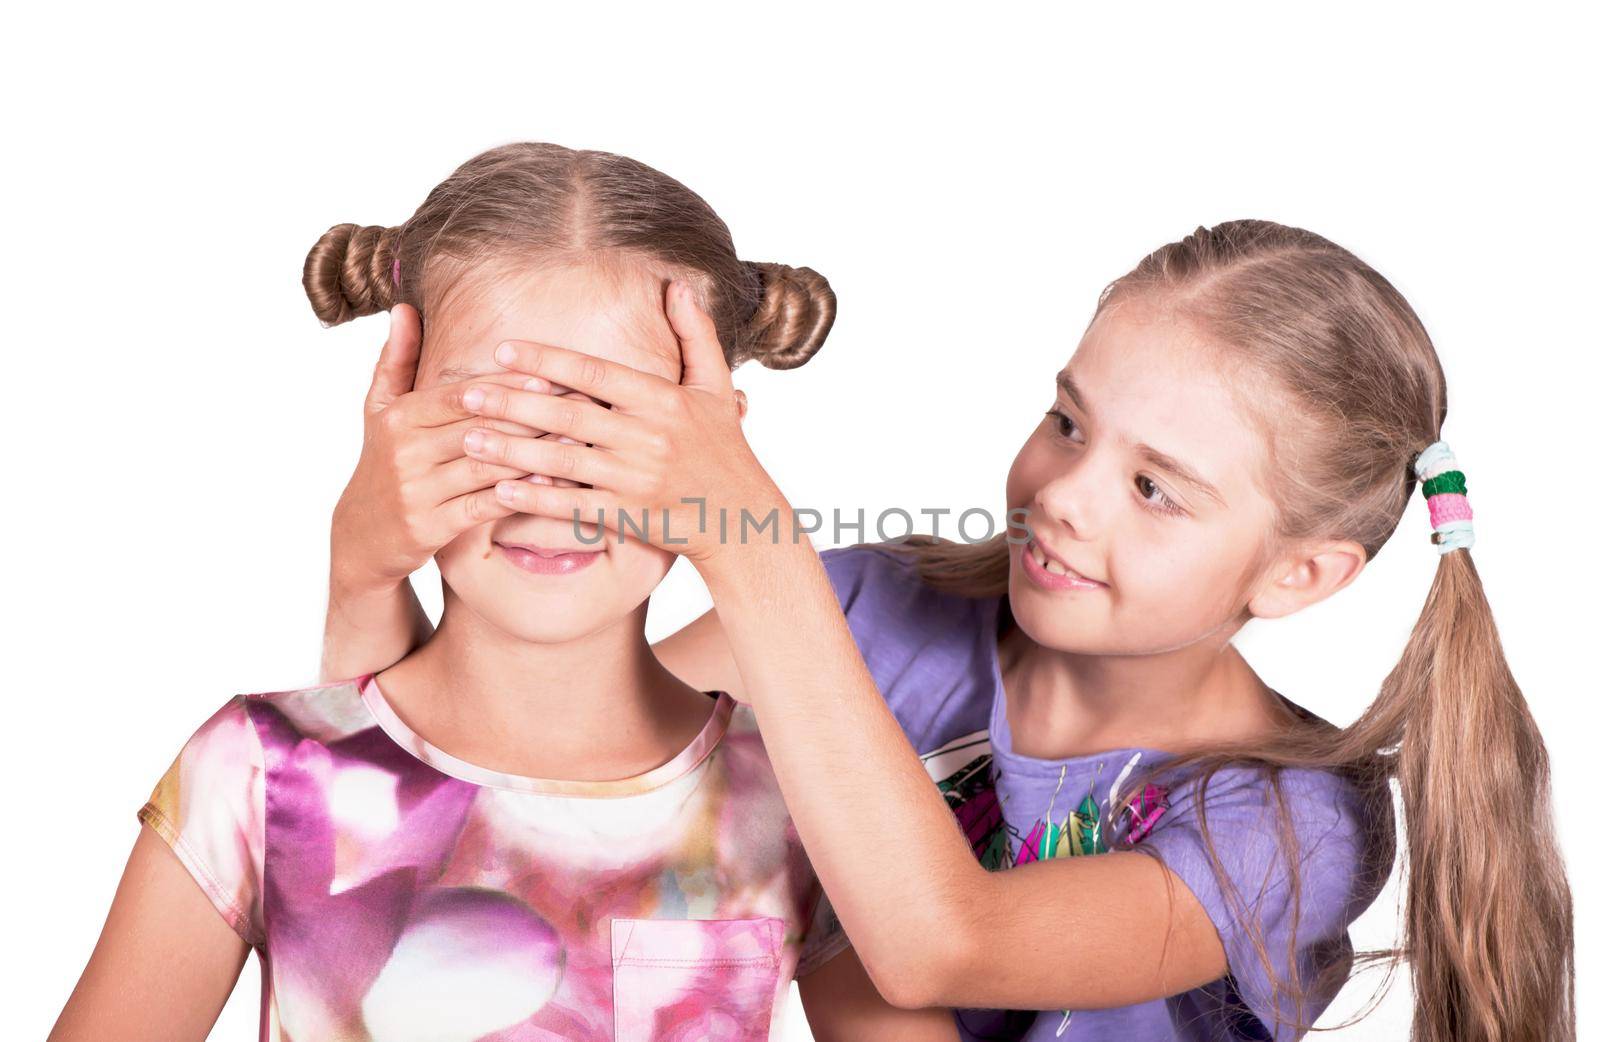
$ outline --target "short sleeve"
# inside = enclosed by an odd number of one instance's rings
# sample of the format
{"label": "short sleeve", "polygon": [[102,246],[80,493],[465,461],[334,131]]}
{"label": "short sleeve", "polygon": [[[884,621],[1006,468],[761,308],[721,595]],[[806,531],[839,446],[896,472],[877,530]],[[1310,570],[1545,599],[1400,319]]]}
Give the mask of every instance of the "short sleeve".
{"label": "short sleeve", "polygon": [[[1233,1038],[1299,1039],[1326,1007],[1348,974],[1352,950],[1347,928],[1373,900],[1389,870],[1387,864],[1369,865],[1370,855],[1384,846],[1367,842],[1367,821],[1352,786],[1328,772],[1287,770],[1280,775],[1282,805],[1267,779],[1254,770],[1219,771],[1206,790],[1204,832],[1201,828],[1192,789],[1176,786],[1168,812],[1141,843],[1177,875],[1201,903],[1217,930],[1226,952],[1232,1006],[1242,1001],[1260,1024],[1235,1025]],[[1282,830],[1284,819],[1292,825],[1300,891],[1295,894]],[[1291,966],[1296,966],[1304,1005],[1297,1002]],[[1209,851],[1213,850],[1224,874],[1220,876]],[[1231,902],[1227,890],[1229,882],[1236,893]]]}
{"label": "short sleeve", "polygon": [[795,973],[796,978],[807,975],[850,946],[850,942],[826,894],[818,883],[816,887],[817,898],[807,931],[801,943],[801,949]]}
{"label": "short sleeve", "polygon": [[164,840],[230,926],[251,946],[265,943],[261,896],[264,859],[265,769],[261,746],[248,712],[246,696],[240,695],[229,701],[196,730],[138,812],[138,818]]}
{"label": "short sleeve", "polygon": [[987,727],[994,690],[993,657],[994,635],[989,623],[996,600],[969,598],[934,589],[920,579],[914,556],[879,545],[861,544],[824,550],[820,555],[855,642],[878,689],[918,753],[934,750],[952,739]]}

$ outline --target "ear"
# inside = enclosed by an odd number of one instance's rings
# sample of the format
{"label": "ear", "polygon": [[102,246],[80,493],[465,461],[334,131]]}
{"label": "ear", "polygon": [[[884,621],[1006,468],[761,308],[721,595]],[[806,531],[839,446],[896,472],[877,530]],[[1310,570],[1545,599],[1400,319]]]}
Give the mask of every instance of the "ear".
{"label": "ear", "polygon": [[1254,618],[1280,618],[1290,615],[1325,599],[1346,586],[1360,574],[1367,561],[1365,549],[1350,540],[1303,545],[1279,558],[1266,573],[1247,603],[1247,609]]}

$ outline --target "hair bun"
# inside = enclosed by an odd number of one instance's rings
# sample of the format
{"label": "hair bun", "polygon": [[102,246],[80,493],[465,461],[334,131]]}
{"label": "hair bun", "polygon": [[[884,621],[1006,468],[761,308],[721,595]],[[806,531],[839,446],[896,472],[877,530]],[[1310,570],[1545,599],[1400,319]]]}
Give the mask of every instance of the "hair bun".
{"label": "hair bun", "polygon": [[836,298],[827,280],[813,269],[772,263],[746,262],[760,283],[760,299],[755,311],[741,331],[749,355],[766,367],[780,370],[798,367],[810,359],[822,345],[835,319]]}
{"label": "hair bun", "polygon": [[388,310],[399,300],[399,291],[392,278],[392,268],[400,229],[380,226],[362,226],[347,223],[334,226],[321,236],[306,257],[303,274],[303,286],[315,313],[326,327],[366,315]]}

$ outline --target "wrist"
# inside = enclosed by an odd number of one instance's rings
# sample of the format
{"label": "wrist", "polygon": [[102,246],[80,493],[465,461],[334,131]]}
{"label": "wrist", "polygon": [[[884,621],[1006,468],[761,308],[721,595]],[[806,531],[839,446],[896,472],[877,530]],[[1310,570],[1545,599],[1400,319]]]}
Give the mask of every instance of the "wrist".
{"label": "wrist", "polygon": [[736,523],[730,523],[726,540],[719,540],[697,566],[713,597],[720,602],[764,596],[781,584],[782,577],[817,561],[817,553],[807,531],[801,525],[786,501],[764,505],[752,514],[758,521],[764,521],[774,509],[778,519],[775,526],[770,525],[757,532],[753,526],[747,531]]}
{"label": "wrist", "polygon": [[362,567],[339,563],[336,554],[334,563],[330,565],[330,599],[339,603],[391,597],[399,591],[407,576],[383,575]]}

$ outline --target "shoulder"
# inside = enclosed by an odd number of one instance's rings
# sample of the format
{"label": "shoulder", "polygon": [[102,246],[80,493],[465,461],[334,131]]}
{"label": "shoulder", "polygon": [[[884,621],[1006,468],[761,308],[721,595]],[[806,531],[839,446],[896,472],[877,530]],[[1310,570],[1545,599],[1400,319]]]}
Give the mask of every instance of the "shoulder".
{"label": "shoulder", "polygon": [[846,616],[854,612],[875,612],[890,604],[903,604],[923,598],[923,585],[916,572],[915,561],[909,555],[870,544],[859,544],[822,550],[819,554]]}
{"label": "shoulder", "polygon": [[311,738],[325,742],[333,741],[373,725],[359,688],[365,676],[328,684],[300,688],[233,694],[195,729],[181,749],[174,767],[186,775],[198,774],[219,781],[225,776],[244,778],[262,768],[262,747],[276,735],[291,733],[298,739]]}
{"label": "shoulder", "polygon": [[[1206,782],[1178,782],[1166,797],[1166,813],[1138,847],[1154,854],[1191,891],[1215,926],[1224,948],[1234,989],[1269,1037],[1300,1037],[1287,1027],[1318,1017],[1347,975],[1353,950],[1348,929],[1379,893],[1392,865],[1391,810],[1345,774],[1323,769],[1239,767],[1222,768]],[[1298,979],[1307,986],[1302,994],[1280,985]],[[1160,805],[1151,800],[1141,810]]]}
{"label": "shoulder", "polygon": [[914,555],[871,543],[822,550],[821,557],[845,614],[858,633],[867,630],[895,635],[909,635],[920,642],[957,635],[968,638],[993,604],[993,599],[972,598],[935,589],[921,579]]}
{"label": "shoulder", "polygon": [[821,555],[860,653],[879,690],[919,752],[927,752],[958,736],[986,727],[994,692],[994,598],[975,598],[936,589],[921,579],[914,555],[876,545],[864,544],[823,551]]}
{"label": "shoulder", "polygon": [[1216,918],[1242,894],[1247,894],[1257,910],[1271,918],[1274,910],[1311,928],[1312,936],[1338,935],[1372,902],[1391,868],[1392,811],[1386,793],[1364,788],[1348,775],[1332,770],[1293,767],[1271,770],[1251,765],[1224,768],[1209,777],[1180,780],[1164,793],[1167,819],[1151,830],[1147,842],[1191,888]]}
{"label": "shoulder", "polygon": [[1356,782],[1344,773],[1316,768],[1289,767],[1273,770],[1254,765],[1226,766],[1209,776],[1190,776],[1177,781],[1170,788],[1168,799],[1175,818],[1218,817],[1238,828],[1275,827],[1279,821],[1293,825],[1297,837],[1305,839],[1355,839],[1367,828],[1367,802]]}
{"label": "shoulder", "polygon": [[376,721],[363,695],[363,687],[372,674],[363,674],[356,677],[313,686],[248,693],[237,696],[244,712],[250,716],[261,739],[269,744],[275,739],[311,740],[328,744],[375,726]]}
{"label": "shoulder", "polygon": [[174,765],[175,770],[190,774],[197,772],[212,775],[225,772],[244,773],[260,762],[259,743],[248,707],[248,696],[236,693],[209,715],[193,732],[183,746]]}

